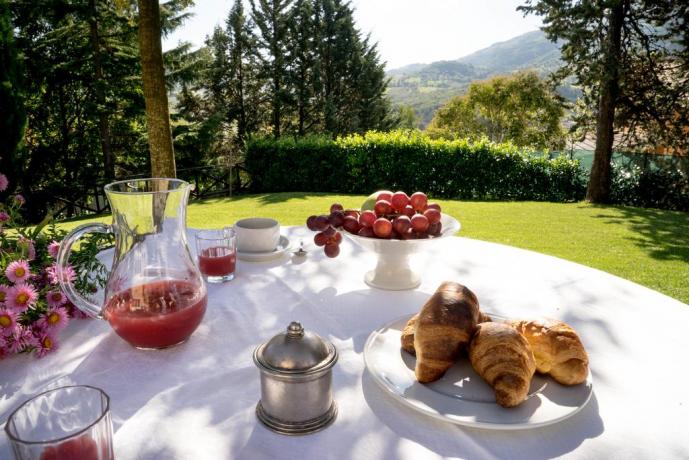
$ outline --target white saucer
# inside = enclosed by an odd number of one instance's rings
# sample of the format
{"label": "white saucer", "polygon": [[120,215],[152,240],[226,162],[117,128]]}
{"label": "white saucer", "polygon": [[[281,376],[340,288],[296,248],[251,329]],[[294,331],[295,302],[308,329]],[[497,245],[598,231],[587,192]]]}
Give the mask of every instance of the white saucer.
{"label": "white saucer", "polygon": [[289,239],[285,236],[281,234],[277,247],[273,251],[263,252],[243,252],[237,249],[237,257],[241,260],[251,262],[260,262],[269,261],[280,257],[288,251],[289,251],[291,245]]}

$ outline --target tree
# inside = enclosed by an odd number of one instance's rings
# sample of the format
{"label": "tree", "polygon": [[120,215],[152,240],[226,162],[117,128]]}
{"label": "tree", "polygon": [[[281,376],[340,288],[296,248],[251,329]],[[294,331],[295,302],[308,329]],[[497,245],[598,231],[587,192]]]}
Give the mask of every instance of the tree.
{"label": "tree", "polygon": [[398,106],[398,112],[397,116],[398,120],[398,127],[404,129],[418,129],[420,125],[420,120],[413,107],[407,104],[402,105]]}
{"label": "tree", "polygon": [[535,14],[543,17],[543,29],[550,40],[563,40],[561,57],[564,65],[555,75],[557,81],[572,75],[584,90],[586,105],[595,109],[596,141],[593,164],[587,191],[587,200],[594,202],[607,202],[610,195],[612,146],[616,129],[631,144],[651,146],[663,145],[681,148],[689,145],[685,131],[689,123],[689,29],[689,10],[686,3],[669,0],[609,0],[597,2],[582,2],[570,0],[526,0],[525,5],[518,8],[526,14]]}
{"label": "tree", "polygon": [[314,110],[316,93],[320,90],[316,77],[317,55],[317,26],[315,18],[313,5],[311,0],[297,0],[291,12],[289,24],[288,64],[288,85],[292,88],[297,120],[297,135],[302,136],[312,129],[317,122],[317,117]]}
{"label": "tree", "polygon": [[270,89],[272,132],[275,137],[280,137],[283,113],[289,94],[285,87],[285,82],[289,79],[286,62],[287,48],[287,36],[289,28],[289,8],[293,0],[260,0],[257,8],[255,0],[250,0],[252,12],[252,18],[258,30],[258,46],[262,52],[260,55],[262,60],[265,76],[270,82]]}
{"label": "tree", "polygon": [[12,181],[16,178],[15,155],[18,147],[22,141],[26,122],[26,115],[20,85],[21,68],[14,42],[14,37],[8,4],[5,0],[0,0],[0,106],[2,113],[0,121],[0,172],[10,176]]}
{"label": "tree", "polygon": [[518,146],[545,149],[561,147],[564,137],[561,125],[563,109],[558,97],[551,87],[534,72],[521,72],[511,76],[499,76],[485,81],[472,83],[466,95],[455,98],[437,111],[428,129],[432,134],[439,135],[474,138],[486,137],[494,142],[511,142]]}
{"label": "tree", "polygon": [[152,177],[176,177],[175,161],[170,124],[167,95],[162,53],[160,8],[157,0],[138,0],[139,14],[139,46],[144,94],[146,105],[146,116],[151,166]]}

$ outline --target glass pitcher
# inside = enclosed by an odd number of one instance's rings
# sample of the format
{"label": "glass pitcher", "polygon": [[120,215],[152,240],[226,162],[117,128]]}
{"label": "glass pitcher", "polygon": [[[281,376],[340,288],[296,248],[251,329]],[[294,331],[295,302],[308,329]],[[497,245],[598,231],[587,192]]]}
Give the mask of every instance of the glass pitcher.
{"label": "glass pitcher", "polygon": [[[203,319],[207,304],[207,291],[201,275],[190,254],[186,234],[186,207],[191,185],[182,180],[161,178],[120,181],[104,186],[112,211],[113,225],[97,223],[83,225],[75,229],[65,237],[61,244],[57,259],[57,271],[62,289],[75,306],[90,316],[107,320],[118,335],[137,348],[150,349],[166,348],[184,342],[194,331]],[[65,274],[72,246],[82,236],[88,232],[111,233],[116,237],[112,267],[105,287],[104,304],[99,305],[79,294]]]}

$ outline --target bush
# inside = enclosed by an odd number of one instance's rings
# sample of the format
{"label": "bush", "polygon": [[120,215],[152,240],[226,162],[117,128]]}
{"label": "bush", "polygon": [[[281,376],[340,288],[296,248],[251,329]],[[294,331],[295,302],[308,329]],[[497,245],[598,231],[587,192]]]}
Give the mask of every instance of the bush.
{"label": "bush", "polygon": [[613,163],[611,190],[611,201],[618,204],[675,210],[689,211],[689,177],[678,170],[643,170],[635,165],[626,168]]}
{"label": "bush", "polygon": [[254,192],[312,191],[367,194],[380,189],[415,191],[421,190],[435,197],[467,199],[497,199],[571,201],[582,199],[585,191],[585,182],[578,162],[561,157],[552,160],[534,155],[528,151],[521,151],[508,144],[493,144],[487,141],[471,142],[464,140],[434,140],[418,132],[408,131],[396,131],[388,133],[370,132],[365,135],[353,135],[333,140],[321,137],[275,139],[266,137],[250,139],[247,143],[246,168],[251,174],[251,187]]}

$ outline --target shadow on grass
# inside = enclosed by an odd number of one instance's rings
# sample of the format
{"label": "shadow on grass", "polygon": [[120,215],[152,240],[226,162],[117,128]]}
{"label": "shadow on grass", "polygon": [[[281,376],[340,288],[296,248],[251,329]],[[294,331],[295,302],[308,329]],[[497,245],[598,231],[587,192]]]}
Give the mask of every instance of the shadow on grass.
{"label": "shadow on grass", "polygon": [[603,213],[593,216],[600,219],[606,219],[605,223],[628,225],[637,235],[628,239],[647,252],[650,257],[659,260],[672,260],[689,262],[689,213],[643,208],[611,206],[595,206],[602,211],[613,209],[622,215],[605,214]]}
{"label": "shadow on grass", "polygon": [[270,204],[283,203],[292,200],[304,200],[332,195],[346,195],[357,196],[352,194],[312,192],[278,192],[274,193],[237,195],[230,197],[220,197],[203,199],[191,202],[193,204],[199,204],[225,202],[239,202],[247,200],[257,200],[262,204]]}

